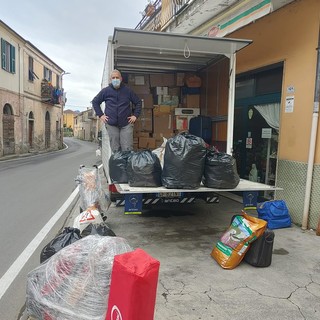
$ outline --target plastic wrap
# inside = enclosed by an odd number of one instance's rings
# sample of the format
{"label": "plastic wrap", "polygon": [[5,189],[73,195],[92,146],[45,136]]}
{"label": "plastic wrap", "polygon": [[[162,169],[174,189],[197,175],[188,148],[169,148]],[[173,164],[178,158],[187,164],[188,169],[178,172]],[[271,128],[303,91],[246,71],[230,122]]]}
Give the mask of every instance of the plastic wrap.
{"label": "plastic wrap", "polygon": [[97,167],[89,167],[81,166],[79,169],[79,174],[76,179],[76,181],[79,185],[80,201],[80,207],[84,210],[91,207],[95,207],[100,213],[106,213],[111,203],[110,198],[103,190],[102,187],[101,179],[99,171]]}
{"label": "plastic wrap", "polygon": [[105,237],[97,235],[89,235],[70,245],[62,249],[41,265],[29,273],[27,279],[27,288],[26,303],[28,315],[38,319],[55,320],[104,320],[106,316],[108,298],[109,294],[111,273],[113,265],[114,256],[120,254],[132,251],[132,249],[125,239],[118,237]]}

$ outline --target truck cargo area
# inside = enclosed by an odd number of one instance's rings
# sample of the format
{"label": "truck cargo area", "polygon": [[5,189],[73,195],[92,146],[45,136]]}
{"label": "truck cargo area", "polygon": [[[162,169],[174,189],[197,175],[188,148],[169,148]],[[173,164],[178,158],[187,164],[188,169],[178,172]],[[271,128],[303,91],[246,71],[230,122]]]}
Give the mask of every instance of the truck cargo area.
{"label": "truck cargo area", "polygon": [[[242,39],[216,38],[161,32],[153,32],[129,29],[115,28],[113,36],[109,37],[102,82],[102,88],[108,85],[110,72],[115,69],[120,70],[123,76],[123,80],[143,101],[142,113],[135,123],[134,136],[134,150],[155,149],[161,147],[162,143],[178,134],[189,130],[190,119],[200,116],[206,116],[212,123],[212,129],[202,121],[198,123],[206,125],[206,137],[201,136],[204,128],[198,128],[199,135],[210,145],[215,146],[220,143],[219,151],[232,155],[233,149],[234,111],[236,64],[236,53],[251,44],[251,40]],[[219,202],[218,192],[248,192],[257,193],[262,191],[273,196],[274,192],[280,188],[258,182],[241,179],[237,187],[233,189],[221,189],[207,188],[202,185],[196,189],[169,189],[165,187],[131,187],[127,184],[118,184],[111,180],[109,172],[109,160],[111,152],[107,130],[103,126],[102,131],[102,160],[106,176],[112,191],[116,190],[120,198],[118,205],[128,205],[125,211],[133,213],[141,211],[141,204],[172,203],[192,203],[194,199],[200,198],[206,200],[209,204]]]}

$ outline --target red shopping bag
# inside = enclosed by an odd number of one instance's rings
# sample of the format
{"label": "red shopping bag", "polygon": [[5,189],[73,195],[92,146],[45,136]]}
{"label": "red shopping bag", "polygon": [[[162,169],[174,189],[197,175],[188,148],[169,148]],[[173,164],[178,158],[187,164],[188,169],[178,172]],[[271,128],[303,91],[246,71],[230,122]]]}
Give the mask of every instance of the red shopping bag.
{"label": "red shopping bag", "polygon": [[160,262],[149,255],[140,248],[127,253],[116,255],[114,258],[114,262],[112,271],[107,313],[106,320],[153,320],[156,297],[157,284],[159,272]]}

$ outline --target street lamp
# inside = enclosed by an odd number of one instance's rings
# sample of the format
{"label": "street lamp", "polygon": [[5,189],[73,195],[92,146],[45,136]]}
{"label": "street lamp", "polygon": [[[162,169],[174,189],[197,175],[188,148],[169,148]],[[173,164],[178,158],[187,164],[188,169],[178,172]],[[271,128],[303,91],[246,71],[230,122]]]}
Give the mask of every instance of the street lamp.
{"label": "street lamp", "polygon": [[[65,75],[72,74],[69,72],[63,71],[61,74],[61,86],[62,96],[61,103],[62,119],[62,123],[61,134],[60,141],[61,139],[61,149],[63,145],[64,125],[64,108],[66,101],[66,93],[64,92],[63,85],[63,76]],[[60,125],[61,127],[61,124]]]}

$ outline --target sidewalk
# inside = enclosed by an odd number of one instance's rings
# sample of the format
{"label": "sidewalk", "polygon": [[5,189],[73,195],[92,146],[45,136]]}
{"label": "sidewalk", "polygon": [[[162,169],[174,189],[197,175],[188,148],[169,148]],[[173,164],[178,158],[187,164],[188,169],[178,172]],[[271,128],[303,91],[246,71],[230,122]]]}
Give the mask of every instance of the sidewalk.
{"label": "sidewalk", "polygon": [[[243,261],[233,270],[223,270],[210,255],[213,248],[229,225],[232,215],[241,213],[242,204],[231,199],[221,196],[219,204],[206,204],[202,202],[184,206],[180,205],[160,206],[144,211],[142,215],[125,215],[123,207],[110,206],[107,215],[107,223],[117,236],[125,238],[133,248],[141,248],[160,261],[160,269],[154,320],[207,320],[211,319],[220,320],[282,320],[286,319],[303,320],[319,320],[320,310],[320,239],[312,230],[305,231],[294,225],[290,228],[274,230],[275,236],[273,250],[272,265],[266,268],[256,268]],[[67,226],[72,226],[74,218],[80,213],[78,200],[66,222]],[[247,213],[256,217],[256,212],[252,210]]]}

